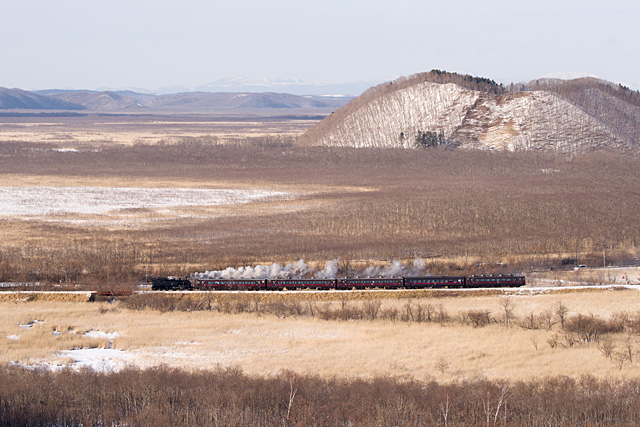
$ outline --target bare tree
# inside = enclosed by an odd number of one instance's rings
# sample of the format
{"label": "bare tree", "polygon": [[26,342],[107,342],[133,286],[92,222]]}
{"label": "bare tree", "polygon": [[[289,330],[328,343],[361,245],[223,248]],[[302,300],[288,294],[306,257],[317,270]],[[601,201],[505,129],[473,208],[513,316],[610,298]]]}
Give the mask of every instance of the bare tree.
{"label": "bare tree", "polygon": [[628,359],[628,354],[624,351],[619,351],[621,352],[616,352],[614,355],[614,359],[617,364],[619,368],[621,371],[625,363]]}
{"label": "bare tree", "polygon": [[562,328],[563,327],[564,328],[566,316],[568,312],[568,308],[564,305],[562,301],[560,301],[557,306],[555,312],[560,322]]}
{"label": "bare tree", "polygon": [[533,345],[537,352],[538,348],[538,338],[539,337],[535,336],[530,339]]}
{"label": "bare tree", "polygon": [[500,300],[500,305],[503,309],[504,313],[504,322],[508,327],[511,323],[514,316],[515,302],[512,298],[508,297]]}
{"label": "bare tree", "polygon": [[625,352],[626,352],[628,359],[630,363],[633,363],[633,357],[635,349],[634,345],[634,341],[633,337],[631,333],[628,333],[624,343]]}
{"label": "bare tree", "polygon": [[612,359],[615,350],[615,346],[611,337],[607,336],[600,341],[600,345],[599,346],[600,350],[604,356],[610,358],[608,359]]}
{"label": "bare tree", "polygon": [[437,370],[444,374],[444,373],[450,366],[450,362],[446,359],[442,357],[440,357],[436,363],[435,366]]}

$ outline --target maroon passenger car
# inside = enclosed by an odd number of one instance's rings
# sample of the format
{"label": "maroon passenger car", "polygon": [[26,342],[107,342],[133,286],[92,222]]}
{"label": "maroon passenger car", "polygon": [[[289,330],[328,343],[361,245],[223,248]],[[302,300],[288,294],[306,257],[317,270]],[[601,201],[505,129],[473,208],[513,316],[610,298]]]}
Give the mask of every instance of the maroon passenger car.
{"label": "maroon passenger car", "polygon": [[466,280],[466,287],[475,288],[505,287],[517,287],[526,285],[524,276],[508,275],[498,275],[496,276],[469,276]]}
{"label": "maroon passenger car", "polygon": [[427,276],[423,277],[404,277],[404,286],[409,289],[436,288],[462,288],[465,284],[465,276]]}
{"label": "maroon passenger car", "polygon": [[343,278],[341,279],[337,279],[336,284],[336,289],[355,289],[378,288],[399,288],[403,287],[403,278]]}
{"label": "maroon passenger car", "polygon": [[265,290],[265,280],[249,279],[195,279],[194,284],[194,288],[198,290]]}
{"label": "maroon passenger car", "polygon": [[266,281],[266,290],[298,289],[321,289],[325,290],[330,289],[335,289],[335,279],[272,279]]}

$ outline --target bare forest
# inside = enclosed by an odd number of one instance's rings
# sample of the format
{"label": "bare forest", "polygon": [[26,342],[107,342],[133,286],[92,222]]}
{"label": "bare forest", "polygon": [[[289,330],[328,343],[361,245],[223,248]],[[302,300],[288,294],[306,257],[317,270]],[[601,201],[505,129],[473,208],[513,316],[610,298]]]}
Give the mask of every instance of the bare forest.
{"label": "bare forest", "polygon": [[[109,375],[91,372],[66,372],[57,374],[0,368],[2,383],[0,417],[1,425],[96,425],[113,424],[211,426],[228,425],[343,426],[524,425],[636,425],[640,419],[638,380],[610,381],[596,379],[588,376],[578,379],[563,377],[512,383],[483,380],[468,381],[445,384],[404,381],[383,377],[370,380],[348,379],[327,379],[314,376],[302,376],[287,372],[265,378],[250,377],[235,369],[218,369],[208,372],[188,372],[164,368],[142,371],[131,369]],[[39,402],[37,407],[28,402]]]}
{"label": "bare forest", "polygon": [[224,185],[295,189],[297,196],[288,201],[266,202],[203,218],[191,217],[124,229],[76,225],[57,221],[3,219],[4,238],[0,247],[0,281],[87,282],[131,282],[141,279],[142,266],[151,266],[153,273],[189,272],[196,268],[212,269],[268,261],[308,260],[321,262],[329,259],[372,260],[425,258],[434,261],[434,273],[455,270],[482,272],[477,265],[507,264],[512,272],[535,265],[553,266],[601,259],[604,251],[610,263],[627,262],[637,256],[640,234],[637,221],[638,203],[638,156],[608,152],[593,153],[576,158],[551,156],[543,153],[496,153],[437,150],[299,148],[283,140],[257,139],[235,144],[217,144],[216,140],[186,139],[175,143],[110,147],[98,151],[55,152],[44,146],[4,143],[0,146],[2,170],[12,176],[40,176],[89,181],[112,180],[117,183],[189,182],[191,186]]}
{"label": "bare forest", "polygon": [[[432,262],[433,272],[465,271],[472,273],[490,273],[495,267],[520,272],[533,266],[556,267],[566,264],[603,263],[627,263],[637,256],[640,234],[637,220],[639,208],[638,156],[611,152],[598,152],[574,158],[538,153],[497,153],[438,150],[365,149],[297,147],[283,139],[256,139],[234,144],[218,144],[215,139],[189,139],[163,144],[107,147],[98,151],[54,151],[45,146],[4,143],[0,145],[0,168],[13,179],[41,176],[54,180],[98,181],[157,186],[159,182],[173,186],[186,181],[192,187],[223,186],[287,189],[296,195],[289,200],[237,206],[215,215],[186,216],[181,219],[148,222],[136,227],[99,227],[62,221],[2,219],[4,234],[0,248],[0,281],[35,281],[53,283],[133,283],[146,274],[187,273],[200,268],[212,269],[262,262],[300,260],[323,262],[336,258],[366,261],[423,258]],[[141,213],[142,218],[153,219],[153,212]]]}

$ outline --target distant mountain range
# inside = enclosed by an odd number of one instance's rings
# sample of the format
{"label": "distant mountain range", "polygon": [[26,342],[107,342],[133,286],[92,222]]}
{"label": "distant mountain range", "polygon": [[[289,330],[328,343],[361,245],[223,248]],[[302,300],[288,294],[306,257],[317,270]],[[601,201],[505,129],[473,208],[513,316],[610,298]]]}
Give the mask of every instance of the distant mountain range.
{"label": "distant mountain range", "polygon": [[341,96],[302,96],[283,93],[252,93],[248,92],[234,93],[187,92],[162,95],[157,95],[127,91],[45,90],[32,92],[19,89],[0,88],[0,109],[59,110],[83,110],[105,112],[199,112],[266,110],[287,110],[323,114],[327,114],[346,104],[352,98]]}
{"label": "distant mountain range", "polygon": [[265,78],[257,80],[253,80],[243,77],[227,77],[212,82],[208,84],[192,88],[191,91],[212,92],[244,92],[259,93],[270,92],[287,93],[297,95],[334,95],[357,96],[369,88],[381,82],[382,81],[366,81],[353,83],[335,84],[305,82],[297,79]]}
{"label": "distant mountain range", "polygon": [[15,89],[0,88],[0,109],[33,109],[38,110],[42,109],[47,110],[80,110],[85,109],[83,106],[52,97],[45,96],[38,93]]}
{"label": "distant mountain range", "polygon": [[505,86],[489,79],[434,70],[382,84],[370,89],[320,122],[301,137],[299,143],[305,145],[345,146],[356,147],[429,147],[443,145],[452,148],[498,150],[550,150],[562,152],[581,152],[598,148],[640,148],[640,92],[631,90],[625,86],[590,77],[567,80],[549,78]]}

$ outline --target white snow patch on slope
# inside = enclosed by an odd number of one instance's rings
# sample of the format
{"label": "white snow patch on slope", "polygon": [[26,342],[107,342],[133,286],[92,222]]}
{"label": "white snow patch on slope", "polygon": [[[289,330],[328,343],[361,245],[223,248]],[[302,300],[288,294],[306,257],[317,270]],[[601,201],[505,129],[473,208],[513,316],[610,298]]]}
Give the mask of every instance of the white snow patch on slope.
{"label": "white snow patch on slope", "polygon": [[523,92],[501,97],[482,97],[475,109],[468,115],[463,126],[455,133],[461,148],[516,151],[526,149],[544,149],[565,152],[582,149],[584,145],[594,146],[599,145],[605,146],[615,143],[615,137],[584,112],[553,94],[542,92]]}
{"label": "white snow patch on slope", "polygon": [[392,93],[386,96],[380,97],[363,106],[345,118],[343,122],[330,132],[320,141],[320,145],[367,147],[414,147],[417,131],[437,130],[444,132],[445,137],[449,137],[455,129],[462,125],[466,113],[478,98],[479,92],[464,89],[454,84],[421,83]]}

